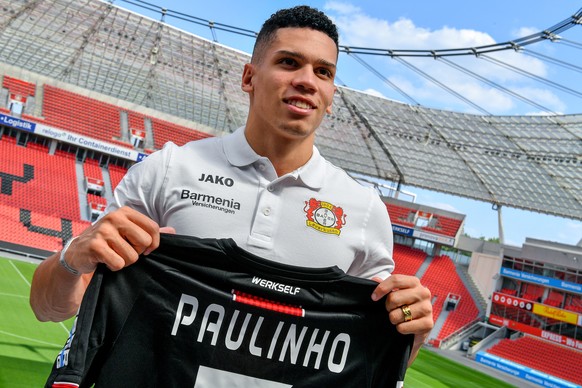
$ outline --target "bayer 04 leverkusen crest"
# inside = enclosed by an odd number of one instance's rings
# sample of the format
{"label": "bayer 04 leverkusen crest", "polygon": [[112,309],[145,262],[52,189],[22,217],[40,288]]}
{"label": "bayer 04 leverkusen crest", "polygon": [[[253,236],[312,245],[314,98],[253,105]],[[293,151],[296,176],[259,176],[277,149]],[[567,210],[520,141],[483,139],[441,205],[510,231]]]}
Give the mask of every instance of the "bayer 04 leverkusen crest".
{"label": "bayer 04 leverkusen crest", "polygon": [[325,201],[321,201],[311,198],[310,200],[305,202],[304,210],[307,217],[306,225],[316,230],[324,233],[338,235],[341,233],[341,229],[345,224],[346,215],[344,213],[343,209]]}

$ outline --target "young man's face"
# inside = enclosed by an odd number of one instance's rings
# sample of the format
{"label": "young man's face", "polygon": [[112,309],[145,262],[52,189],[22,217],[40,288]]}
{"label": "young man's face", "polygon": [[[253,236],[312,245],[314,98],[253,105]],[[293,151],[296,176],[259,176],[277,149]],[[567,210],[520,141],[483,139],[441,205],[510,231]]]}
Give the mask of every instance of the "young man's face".
{"label": "young man's face", "polygon": [[250,94],[251,105],[247,129],[265,131],[273,131],[277,135],[289,139],[295,139],[313,136],[315,130],[320,124],[326,112],[331,114],[331,107],[335,90],[334,82],[337,58],[337,48],[333,40],[324,33],[307,28],[284,28],[277,31],[275,39],[262,50],[252,63],[245,66],[242,86],[244,91]]}

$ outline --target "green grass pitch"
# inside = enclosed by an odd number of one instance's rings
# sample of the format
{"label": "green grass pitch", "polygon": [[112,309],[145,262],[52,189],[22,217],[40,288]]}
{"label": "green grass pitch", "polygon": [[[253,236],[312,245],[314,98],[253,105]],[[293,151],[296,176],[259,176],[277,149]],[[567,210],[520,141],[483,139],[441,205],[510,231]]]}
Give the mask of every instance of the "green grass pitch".
{"label": "green grass pitch", "polygon": [[[0,388],[18,388],[43,387],[55,358],[68,337],[68,331],[72,324],[72,320],[62,323],[46,323],[38,322],[31,311],[28,298],[31,280],[36,264],[0,258]],[[412,367],[407,371],[404,388],[487,387],[511,387],[513,386],[442,357],[430,351],[422,350]]]}

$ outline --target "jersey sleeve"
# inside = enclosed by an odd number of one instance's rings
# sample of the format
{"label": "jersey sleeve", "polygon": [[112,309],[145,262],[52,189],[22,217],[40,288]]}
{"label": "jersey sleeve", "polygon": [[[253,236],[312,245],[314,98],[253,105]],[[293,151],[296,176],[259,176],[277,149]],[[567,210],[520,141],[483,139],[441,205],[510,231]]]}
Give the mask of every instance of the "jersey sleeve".
{"label": "jersey sleeve", "polygon": [[351,275],[370,279],[376,277],[383,279],[388,278],[394,269],[395,265],[393,258],[393,234],[390,219],[385,205],[381,199],[373,189],[368,189],[369,197],[368,221],[364,228],[363,233],[364,248],[361,254],[355,259],[353,264],[348,272]]}
{"label": "jersey sleeve", "polygon": [[153,153],[142,161],[132,166],[128,171],[117,187],[114,192],[114,201],[110,202],[105,213],[111,212],[124,206],[128,206],[146,215],[158,223],[161,218],[162,208],[164,199],[163,190],[165,186],[167,173],[172,157],[177,147],[174,143],[167,142],[161,150]]}

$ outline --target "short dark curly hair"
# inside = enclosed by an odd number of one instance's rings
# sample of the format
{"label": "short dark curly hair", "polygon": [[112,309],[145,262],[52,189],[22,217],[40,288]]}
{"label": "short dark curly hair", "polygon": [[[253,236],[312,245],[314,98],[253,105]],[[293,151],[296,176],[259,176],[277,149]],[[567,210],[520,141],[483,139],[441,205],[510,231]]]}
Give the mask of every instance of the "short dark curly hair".
{"label": "short dark curly hair", "polygon": [[283,28],[310,28],[314,30],[322,32],[331,38],[335,42],[339,54],[339,38],[336,25],[331,21],[327,15],[317,9],[305,5],[301,5],[286,9],[279,10],[266,20],[257,36],[253,52],[252,60],[256,60],[255,56],[259,56],[263,48],[274,40],[278,29]]}

